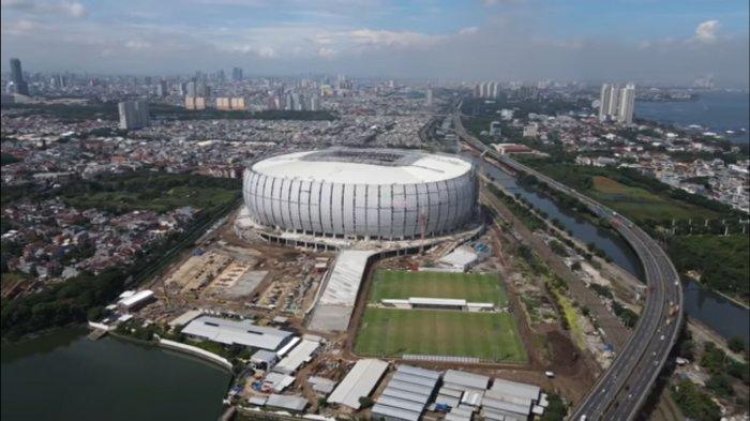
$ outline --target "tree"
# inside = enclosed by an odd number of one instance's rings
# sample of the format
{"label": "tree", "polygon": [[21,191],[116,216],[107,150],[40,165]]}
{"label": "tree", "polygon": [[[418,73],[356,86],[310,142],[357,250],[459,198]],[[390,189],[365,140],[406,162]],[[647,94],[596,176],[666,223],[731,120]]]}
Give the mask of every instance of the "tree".
{"label": "tree", "polygon": [[719,397],[723,398],[727,398],[731,397],[735,393],[731,385],[730,380],[728,376],[724,374],[718,374],[716,375],[712,375],[706,383],[706,387],[713,392]]}
{"label": "tree", "polygon": [[548,400],[549,404],[544,413],[541,419],[543,421],[560,421],[564,419],[567,414],[567,406],[560,396],[554,393],[548,393]]}
{"label": "tree", "polygon": [[744,353],[746,349],[746,346],[744,340],[740,337],[736,336],[731,338],[728,342],[728,346],[731,351],[737,353]]}
{"label": "tree", "polygon": [[700,391],[696,385],[688,380],[682,380],[673,388],[673,397],[685,416],[693,419],[702,420],[721,420],[721,415],[720,409],[708,395]]}
{"label": "tree", "polygon": [[370,407],[374,405],[374,403],[373,399],[367,396],[363,396],[359,398],[359,401],[361,408],[365,409]]}

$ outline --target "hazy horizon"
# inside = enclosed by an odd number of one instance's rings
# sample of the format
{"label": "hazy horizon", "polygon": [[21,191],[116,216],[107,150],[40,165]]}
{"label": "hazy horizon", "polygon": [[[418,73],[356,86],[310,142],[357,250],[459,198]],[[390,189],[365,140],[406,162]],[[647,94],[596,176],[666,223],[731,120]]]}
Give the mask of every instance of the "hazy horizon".
{"label": "hazy horizon", "polygon": [[166,1],[155,4],[140,0],[127,3],[55,0],[2,0],[2,70],[7,71],[9,57],[20,57],[27,72],[83,72],[105,74],[189,74],[199,70],[210,72],[239,66],[251,75],[294,75],[314,73],[343,74],[367,77],[460,80],[574,80],[590,82],[609,80],[683,85],[710,75],[719,87],[747,88],[749,71],[748,6],[746,1],[715,2],[704,0],[677,1],[621,0],[602,4],[590,1],[490,0],[458,3],[424,0],[404,4],[382,0],[325,0],[312,4],[299,0]]}

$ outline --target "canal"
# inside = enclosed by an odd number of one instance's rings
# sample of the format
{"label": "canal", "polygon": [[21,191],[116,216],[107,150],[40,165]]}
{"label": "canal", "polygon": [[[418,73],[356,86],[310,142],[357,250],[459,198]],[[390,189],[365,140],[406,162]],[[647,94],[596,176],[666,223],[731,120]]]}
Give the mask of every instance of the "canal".
{"label": "canal", "polygon": [[[550,219],[557,218],[564,227],[571,232],[573,236],[585,243],[593,243],[611,257],[613,262],[642,280],[644,276],[641,264],[635,253],[625,241],[617,234],[603,229],[574,213],[560,208],[551,198],[526,186],[519,185],[514,177],[492,165],[483,164],[483,171],[505,187],[511,194],[519,194],[536,208],[546,213]],[[683,282],[684,300],[684,311],[691,318],[700,322],[725,338],[740,337],[750,344],[750,311],[693,281]],[[463,155],[478,164],[477,159],[470,154]]]}
{"label": "canal", "polygon": [[166,350],[109,337],[94,342],[86,338],[86,328],[60,330],[44,336],[15,344],[2,344],[0,417],[3,421],[24,420],[158,420],[172,419],[189,420],[215,420],[221,415],[223,398],[230,380],[229,373],[208,363]]}

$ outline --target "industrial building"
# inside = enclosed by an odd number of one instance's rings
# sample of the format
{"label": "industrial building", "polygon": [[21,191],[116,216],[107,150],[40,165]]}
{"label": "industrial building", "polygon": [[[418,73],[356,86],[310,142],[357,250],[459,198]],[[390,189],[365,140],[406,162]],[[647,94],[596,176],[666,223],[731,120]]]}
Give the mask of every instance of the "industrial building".
{"label": "industrial building", "polygon": [[202,340],[208,340],[226,345],[241,345],[261,349],[276,351],[284,348],[295,339],[293,333],[273,328],[257,326],[250,320],[236,320],[207,316],[200,316],[185,326],[182,333],[193,339]]}
{"label": "industrial building", "polygon": [[245,204],[251,219],[260,226],[286,232],[294,232],[323,237],[398,240],[431,237],[456,231],[474,220],[477,209],[478,188],[476,171],[473,164],[456,156],[429,154],[417,151],[381,149],[333,149],[293,153],[274,157],[257,162],[245,169],[243,180],[243,192]]}
{"label": "industrial building", "polygon": [[422,413],[432,398],[441,374],[440,372],[428,370],[412,366],[400,365],[372,408],[373,419],[382,419],[386,421],[418,421]]}
{"label": "industrial building", "polygon": [[126,291],[121,294],[117,303],[117,306],[120,311],[124,313],[128,313],[136,310],[155,300],[153,290],[142,290],[140,291]]}
{"label": "industrial building", "polygon": [[360,398],[369,396],[373,391],[388,368],[388,363],[377,359],[363,359],[358,361],[339,384],[337,388],[332,392],[328,399],[328,403],[343,405],[356,410],[361,407]]}

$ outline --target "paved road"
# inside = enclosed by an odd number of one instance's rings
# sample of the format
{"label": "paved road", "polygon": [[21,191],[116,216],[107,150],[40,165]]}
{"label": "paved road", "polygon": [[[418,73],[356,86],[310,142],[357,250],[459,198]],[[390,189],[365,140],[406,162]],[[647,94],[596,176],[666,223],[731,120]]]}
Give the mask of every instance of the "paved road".
{"label": "paved road", "polygon": [[603,374],[583,401],[574,409],[571,420],[633,420],[646,399],[678,336],[682,317],[683,296],[678,274],[668,256],[650,236],[630,221],[608,208],[570,188],[487,147],[465,131],[458,115],[454,115],[454,125],[457,135],[471,146],[482,151],[499,162],[517,171],[533,175],[555,189],[578,199],[601,217],[610,221],[636,252],[644,266],[646,281],[649,288],[644,309],[630,339],[608,370]]}

